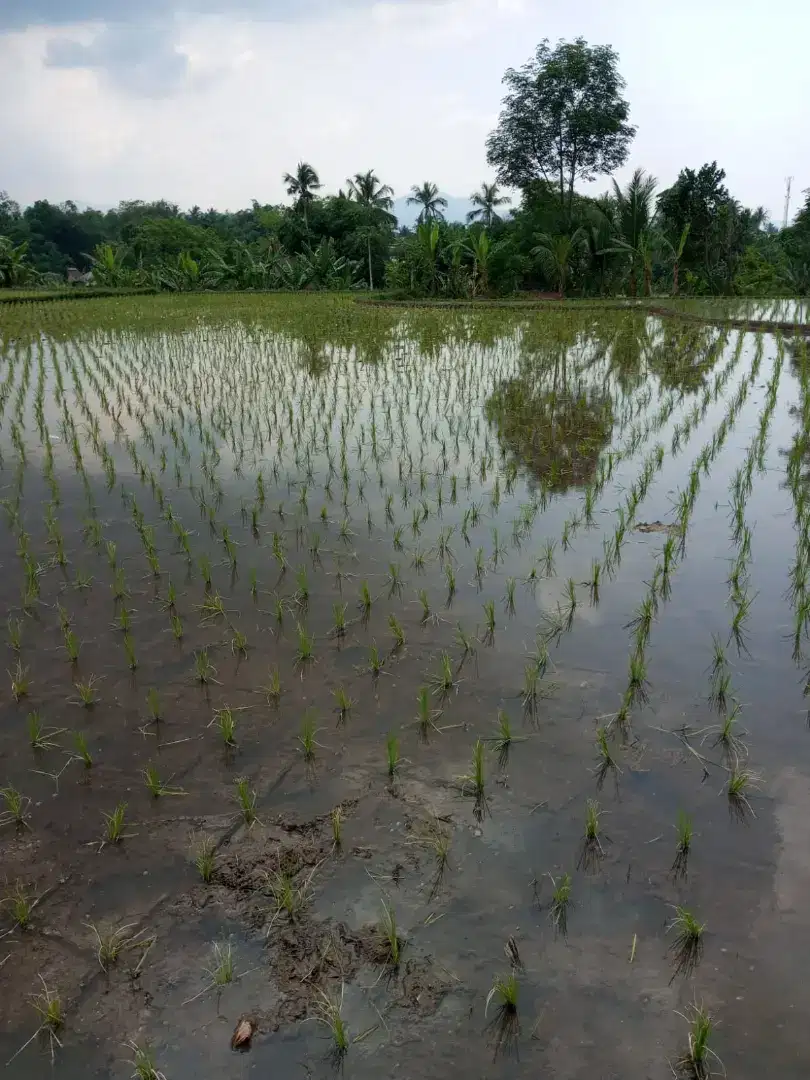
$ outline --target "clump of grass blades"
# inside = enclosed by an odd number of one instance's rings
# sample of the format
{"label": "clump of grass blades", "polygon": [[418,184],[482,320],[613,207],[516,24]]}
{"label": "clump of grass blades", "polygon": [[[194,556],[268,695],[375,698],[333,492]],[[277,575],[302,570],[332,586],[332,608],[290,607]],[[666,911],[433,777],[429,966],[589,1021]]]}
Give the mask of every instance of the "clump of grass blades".
{"label": "clump of grass blades", "polygon": [[481,819],[487,811],[487,804],[485,792],[485,753],[483,741],[478,739],[474,746],[470,773],[458,778],[462,794],[474,796],[475,802],[474,812],[477,819]]}
{"label": "clump of grass blades", "polygon": [[702,1004],[695,1002],[687,1008],[685,1013],[676,1013],[689,1024],[687,1049],[677,1062],[679,1073],[690,1080],[709,1080],[713,1073],[713,1066],[717,1065],[725,1076],[725,1071],[721,1059],[709,1046],[709,1041],[714,1025],[713,1018]]}
{"label": "clump of grass blades", "polygon": [[333,697],[335,701],[335,710],[338,715],[338,724],[341,725],[345,723],[353,707],[356,703],[356,699],[350,697],[343,686],[338,686],[333,692]]}
{"label": "clump of grass blades", "polygon": [[429,899],[433,899],[441,887],[445,873],[449,867],[449,854],[451,843],[451,834],[441,823],[437,818],[433,818],[428,824],[423,833],[416,842],[430,848],[434,854],[435,874],[429,893]]}
{"label": "clump of grass blades", "polygon": [[[300,886],[296,885],[292,875],[280,871],[276,872],[270,872],[267,876],[267,882],[271,897],[276,905],[274,920],[283,912],[287,914],[290,921],[294,921],[307,904],[309,897],[309,887],[314,869]],[[268,931],[272,926],[272,921]]]}
{"label": "clump of grass blades", "polygon": [[671,869],[674,879],[687,876],[688,861],[692,846],[693,828],[691,817],[680,809],[677,816],[676,829],[677,835],[676,854]]}
{"label": "clump of grass blades", "polygon": [[398,968],[401,957],[403,942],[398,932],[394,908],[382,901],[382,914],[379,926],[382,954],[382,962],[394,969]]}
{"label": "clump of grass blades", "polygon": [[742,707],[739,703],[735,703],[730,713],[725,716],[722,723],[712,744],[715,747],[720,746],[726,758],[736,761],[743,759],[747,756],[747,748],[746,744],[737,732],[736,722]]}
{"label": "clump of grass blades", "polygon": [[703,936],[706,925],[700,923],[689,910],[681,906],[676,906],[675,915],[667,928],[667,933],[674,931],[675,937],[670,947],[675,965],[670,983],[680,974],[690,976],[699,964],[703,953]]}
{"label": "clump of grass blades", "polygon": [[148,764],[143,771],[143,775],[146,786],[153,798],[158,798],[168,796],[179,796],[187,794],[183,789],[170,787],[169,782],[165,782],[161,780],[153,764]]}
{"label": "clump of grass blades", "polygon": [[282,693],[279,671],[277,667],[271,671],[268,683],[261,687],[261,691],[264,693],[268,703],[277,707],[279,703]]}
{"label": "clump of grass blades", "polygon": [[303,668],[314,660],[314,636],[309,633],[299,622],[297,625],[297,642],[295,658],[295,666]]}
{"label": "clump of grass blades", "polygon": [[423,741],[427,741],[431,730],[438,731],[435,720],[440,716],[440,711],[431,709],[431,700],[430,693],[427,687],[421,687],[417,695],[417,702],[418,710],[416,723],[418,724],[420,736]]}
{"label": "clump of grass blades", "polygon": [[153,1051],[148,1045],[142,1046],[132,1041],[125,1044],[135,1055],[130,1062],[134,1069],[134,1076],[139,1080],[166,1080],[165,1074],[156,1067]]}
{"label": "clump of grass blades", "polygon": [[456,684],[455,676],[453,670],[451,661],[448,653],[442,652],[440,655],[439,670],[430,676],[429,680],[433,688],[433,693],[445,697],[452,691]]}
{"label": "clump of grass blades", "polygon": [[581,847],[578,868],[589,870],[595,869],[604,855],[604,849],[601,841],[600,818],[602,813],[599,804],[596,800],[588,799],[586,805],[585,831]]}
{"label": "clump of grass blades", "polygon": [[729,775],[726,788],[729,809],[733,816],[742,821],[746,820],[748,816],[755,816],[754,812],[749,799],[749,793],[758,782],[758,778],[735,762]]}
{"label": "clump of grass blades", "polygon": [[28,714],[26,723],[30,745],[35,750],[42,751],[57,748],[58,744],[53,740],[58,736],[64,733],[65,729],[46,728],[38,711],[34,710]]}
{"label": "clump of grass blades", "polygon": [[125,837],[124,828],[127,805],[125,802],[119,802],[115,808],[110,814],[102,813],[105,824],[102,844],[119,844]]}
{"label": "clump of grass blades", "polygon": [[301,731],[298,740],[305,762],[309,765],[313,765],[316,754],[316,749],[320,744],[317,743],[315,738],[317,731],[315,724],[315,716],[313,710],[307,710],[302,721]]}
{"label": "clump of grass blades", "polygon": [[17,927],[24,932],[30,929],[32,915],[38,901],[25,887],[21,882],[17,882],[11,892],[0,900],[0,906],[7,906],[12,920],[12,929]]}
{"label": "clump of grass blades", "polygon": [[597,778],[597,790],[601,789],[608,774],[612,774],[616,780],[621,772],[613,756],[608,737],[606,727],[598,727],[596,734],[596,743],[598,758],[594,771]]}
{"label": "clump of grass blades", "polygon": [[549,908],[549,915],[556,935],[560,934],[563,938],[567,938],[567,922],[569,909],[572,905],[571,897],[572,887],[572,881],[569,873],[564,873],[558,881],[549,874],[553,889],[551,902]]}
{"label": "clump of grass blades", "polygon": [[342,1014],[344,991],[342,984],[339,997],[332,998],[323,990],[319,990],[313,1015],[307,1019],[314,1020],[324,1025],[330,1031],[332,1044],[331,1055],[334,1065],[339,1067],[349,1047],[349,1031]]}
{"label": "clump of grass blades", "polygon": [[339,805],[334,807],[330,814],[330,819],[333,841],[333,848],[338,851],[342,849],[342,830],[343,812],[342,807]]}
{"label": "clump of grass blades", "polygon": [[212,837],[203,837],[199,842],[194,855],[194,863],[202,881],[207,884],[211,882],[214,873],[216,860],[216,840]]}
{"label": "clump of grass blades", "polygon": [[505,977],[497,976],[487,996],[485,1007],[485,1020],[489,1013],[490,1006],[495,1003],[497,1012],[486,1027],[493,1041],[495,1058],[502,1052],[516,1052],[520,1031],[518,1004],[518,982],[514,971]]}
{"label": "clump of grass blades", "polygon": [[215,710],[213,720],[219,732],[221,740],[226,748],[233,748],[236,744],[235,736],[236,720],[233,711],[229,706],[225,705],[219,709]]}
{"label": "clump of grass blades", "polygon": [[0,797],[5,808],[0,815],[0,826],[13,823],[17,829],[28,828],[29,809],[32,801],[12,785],[8,785],[0,789]]}
{"label": "clump of grass blades", "polygon": [[194,653],[195,677],[198,682],[202,685],[207,685],[216,681],[216,669],[210,660],[207,648]]}
{"label": "clump of grass blades", "polygon": [[245,777],[239,777],[234,782],[236,790],[235,794],[235,798],[240,810],[242,818],[247,825],[251,826],[257,819],[255,808],[257,797],[257,792],[249,787],[249,780]]}
{"label": "clump of grass blades", "polygon": [[27,696],[30,690],[29,669],[18,659],[13,672],[9,671],[8,673],[11,680],[11,693],[16,703],[23,697]]}
{"label": "clump of grass blades", "polygon": [[93,766],[93,759],[88,746],[84,733],[80,732],[74,732],[74,746],[75,750],[74,759],[81,760],[86,770]]}
{"label": "clump of grass blades", "polygon": [[497,714],[496,733],[489,740],[497,756],[498,767],[502,770],[506,768],[511,748],[515,742],[524,741],[525,737],[520,737],[513,734],[509,718],[503,709],[499,709]]}
{"label": "clump of grass blades", "polygon": [[399,743],[398,738],[392,734],[388,734],[386,741],[386,759],[387,775],[392,782],[397,775],[401,762]]}
{"label": "clump of grass blades", "polygon": [[97,956],[101,969],[105,972],[116,963],[124,951],[138,946],[142,947],[147,943],[141,940],[142,934],[129,935],[129,932],[135,924],[127,924],[111,930],[100,931],[94,924],[90,923],[88,925],[95,935],[97,946]]}
{"label": "clump of grass blades", "polygon": [[388,623],[394,637],[394,649],[398,649],[403,647],[405,643],[405,635],[404,630],[399,622],[393,614],[390,613]]}
{"label": "clump of grass blades", "polygon": [[57,1033],[64,1025],[65,1018],[63,1008],[59,996],[51,992],[41,975],[38,975],[43,988],[42,993],[33,997],[31,1003],[40,1020],[39,1025],[34,1033],[12,1057],[6,1064],[10,1065],[41,1033],[45,1033],[49,1041],[52,1064],[55,1059],[55,1046],[61,1048],[62,1044],[58,1037]]}

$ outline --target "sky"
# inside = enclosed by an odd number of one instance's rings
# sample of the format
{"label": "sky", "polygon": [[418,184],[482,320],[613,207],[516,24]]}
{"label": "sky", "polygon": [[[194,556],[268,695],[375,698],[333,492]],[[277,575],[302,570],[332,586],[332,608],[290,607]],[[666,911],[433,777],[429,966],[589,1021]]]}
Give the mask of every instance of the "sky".
{"label": "sky", "polygon": [[[620,181],[641,165],[668,187],[681,169],[717,159],[732,193],[747,205],[763,205],[778,224],[782,219],[786,176],[793,176],[793,211],[810,185],[810,65],[806,60],[810,7],[806,0],[687,0],[665,5],[652,0],[581,0],[567,4],[545,0],[138,0],[0,0],[0,187],[23,205],[41,197],[110,207],[125,198],[156,199],[223,209],[285,200],[282,174],[302,159],[315,165],[327,190],[336,191],[350,174],[371,168],[400,195],[427,179],[454,196],[465,196],[494,174],[486,164],[485,139],[497,121],[505,69],[528,62],[541,39],[585,37],[591,44],[610,44],[617,50],[637,135]],[[585,191],[596,195],[608,187],[606,178]]]}

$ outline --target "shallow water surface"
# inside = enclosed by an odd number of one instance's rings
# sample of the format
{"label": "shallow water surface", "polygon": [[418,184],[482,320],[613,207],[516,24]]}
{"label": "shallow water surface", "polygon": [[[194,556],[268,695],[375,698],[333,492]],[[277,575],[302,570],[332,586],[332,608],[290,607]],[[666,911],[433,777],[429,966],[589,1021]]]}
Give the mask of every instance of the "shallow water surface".
{"label": "shallow water surface", "polygon": [[[709,1043],[731,1076],[807,1076],[808,863],[803,824],[810,802],[806,747],[808,365],[803,341],[648,317],[634,310],[430,311],[363,308],[341,298],[211,296],[11,306],[0,312],[1,593],[8,634],[0,739],[2,902],[0,1053],[12,1076],[129,1077],[137,1047],[148,1048],[165,1077],[280,1075],[383,1077],[511,1076],[670,1077],[688,1047],[690,1006],[701,1003],[717,1021]],[[519,1004],[506,1039],[490,989],[514,966]],[[693,961],[679,967],[677,907],[704,927]],[[64,1023],[52,1031],[40,1028],[43,995],[60,1000]],[[231,1051],[230,1034],[243,1016],[256,1026],[248,1052]],[[347,1026],[348,1051],[335,1059],[329,1012]],[[214,857],[207,884],[194,865],[204,841]],[[397,963],[380,927],[386,914],[396,919]],[[107,830],[116,807],[125,807],[118,841]],[[686,817],[692,828],[688,852],[677,853]],[[570,874],[570,903],[552,900]]]}

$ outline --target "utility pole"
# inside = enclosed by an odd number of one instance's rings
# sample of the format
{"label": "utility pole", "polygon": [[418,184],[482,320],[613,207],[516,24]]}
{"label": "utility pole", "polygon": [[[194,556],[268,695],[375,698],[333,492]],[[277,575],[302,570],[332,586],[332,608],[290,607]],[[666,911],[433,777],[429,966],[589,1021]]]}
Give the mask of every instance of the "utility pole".
{"label": "utility pole", "polygon": [[791,188],[793,177],[791,176],[785,178],[786,190],[783,223],[783,228],[787,228],[789,221],[789,210],[791,194]]}

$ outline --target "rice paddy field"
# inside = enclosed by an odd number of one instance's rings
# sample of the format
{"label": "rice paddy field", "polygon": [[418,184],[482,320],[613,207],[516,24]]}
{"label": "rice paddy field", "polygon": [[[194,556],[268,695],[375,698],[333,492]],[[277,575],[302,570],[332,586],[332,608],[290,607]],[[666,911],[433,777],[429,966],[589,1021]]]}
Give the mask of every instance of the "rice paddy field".
{"label": "rice paddy field", "polygon": [[156,296],[6,306],[0,312],[0,545],[3,671],[0,728],[0,1060],[10,1077],[185,1079],[195,1077],[501,1078],[806,1077],[810,1064],[808,753],[810,369],[805,338],[654,318],[634,309],[435,310],[371,308],[341,297]]}

